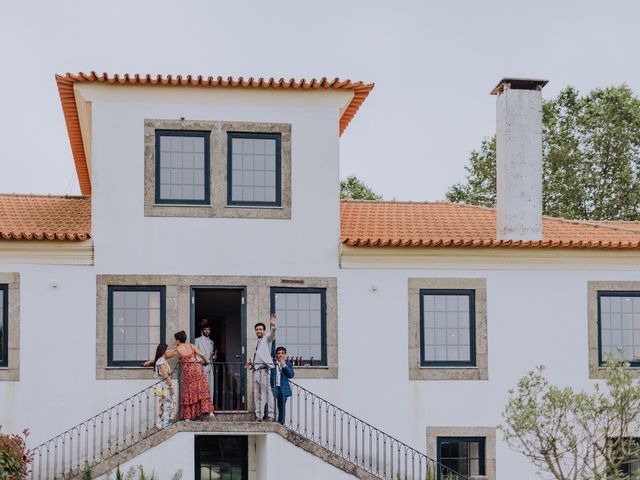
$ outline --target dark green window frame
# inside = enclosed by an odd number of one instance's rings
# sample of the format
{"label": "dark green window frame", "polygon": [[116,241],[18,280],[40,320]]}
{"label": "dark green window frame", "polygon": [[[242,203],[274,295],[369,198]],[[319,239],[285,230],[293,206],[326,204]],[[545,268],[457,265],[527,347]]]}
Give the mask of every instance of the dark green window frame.
{"label": "dark green window frame", "polygon": [[[478,475],[482,476],[486,475],[486,437],[437,437],[437,461],[439,465],[438,472],[438,480],[443,480],[447,477],[447,473],[442,466],[446,460],[463,460],[466,458],[460,457],[449,457],[443,458],[441,454],[442,444],[447,443],[472,443],[477,442],[479,445],[479,471]],[[464,475],[468,474],[464,472],[455,472]],[[473,458],[468,455],[465,460]]]}
{"label": "dark green window frame", "polygon": [[[322,359],[320,360],[314,358],[313,366],[328,366],[327,349],[327,323],[326,292],[326,288],[305,288],[271,287],[270,300],[271,304],[270,309],[270,313],[275,313],[275,295],[278,293],[313,293],[321,295],[321,353]],[[275,358],[275,353],[276,343],[285,347],[289,351],[286,344],[284,345],[278,343],[276,330],[276,340],[272,345],[272,354]],[[303,365],[310,365],[310,359],[303,359]]]}
{"label": "dark green window frame", "polygon": [[[605,360],[603,357],[602,347],[601,308],[601,297],[640,297],[640,291],[597,291],[597,319],[598,341],[598,359],[600,367],[605,365]],[[632,367],[636,368],[640,367],[640,361],[626,360],[631,368]]]}
{"label": "dark green window frame", "polygon": [[[281,133],[263,133],[241,132],[228,132],[227,137],[227,205],[234,206],[280,207],[282,204],[281,198],[282,192],[281,150]],[[236,201],[232,200],[232,186],[233,182],[232,173],[232,141],[234,138],[263,139],[274,139],[276,143],[275,152],[276,152],[275,173],[275,178],[276,198],[274,202],[260,201]]]}
{"label": "dark green window frame", "polygon": [[[155,129],[155,204],[192,205],[210,205],[210,132],[206,131],[176,130],[162,129]],[[204,200],[198,200],[188,199],[184,200],[178,199],[161,199],[160,194],[160,163],[161,165],[160,138],[163,136],[188,137],[200,137],[204,139]]]}
{"label": "dark green window frame", "polygon": [[[222,478],[231,478],[234,480],[248,480],[249,476],[248,459],[248,436],[244,435],[196,435],[194,438],[195,470],[195,480],[203,480],[201,474],[202,468],[220,467],[227,471],[217,472],[222,474]],[[215,453],[219,457],[214,464],[206,462],[206,457]],[[234,476],[232,472],[236,472],[240,468],[239,476]],[[232,444],[228,446],[222,445],[226,442]],[[218,450],[213,453],[213,449]]]}
{"label": "dark green window frame", "polygon": [[9,334],[8,329],[8,313],[9,309],[8,296],[9,292],[7,284],[0,284],[0,291],[3,292],[2,307],[2,316],[0,320],[2,327],[2,357],[0,360],[0,367],[8,367],[8,356],[9,358],[8,343]]}
{"label": "dark green window frame", "polygon": [[137,360],[133,361],[113,361],[113,292],[132,291],[160,292],[160,343],[166,343],[166,290],[165,286],[108,286],[108,298],[107,339],[107,367],[122,367],[141,366],[141,361]]}
{"label": "dark green window frame", "polygon": [[[476,367],[475,325],[476,321],[475,308],[475,290],[463,289],[420,289],[420,366],[435,367]],[[470,361],[425,361],[425,343],[424,312],[424,299],[426,295],[454,295],[458,296],[465,295],[469,296],[469,333]]]}
{"label": "dark green window frame", "polygon": [[[637,465],[640,460],[640,437],[627,437],[627,439],[631,441],[635,444],[636,448],[633,453],[629,456],[623,459],[623,463],[619,465],[619,470],[615,473],[629,475],[628,478],[632,479],[637,478],[638,471],[632,471],[631,467],[634,462]],[[609,439],[616,443],[617,438]],[[629,449],[628,445],[625,449]]]}

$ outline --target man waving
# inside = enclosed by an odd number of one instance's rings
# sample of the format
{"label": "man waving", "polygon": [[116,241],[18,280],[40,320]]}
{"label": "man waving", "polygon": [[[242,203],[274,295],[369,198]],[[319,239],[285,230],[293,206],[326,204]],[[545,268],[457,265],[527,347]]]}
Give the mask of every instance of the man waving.
{"label": "man waving", "polygon": [[277,318],[276,314],[272,313],[270,319],[270,332],[265,335],[266,327],[264,323],[260,322],[255,324],[255,331],[257,338],[253,359],[246,366],[253,371],[253,391],[255,411],[255,421],[262,421],[264,413],[265,402],[267,406],[267,421],[274,421],[274,400],[270,384],[270,371],[274,366],[271,354],[272,343],[275,337]]}

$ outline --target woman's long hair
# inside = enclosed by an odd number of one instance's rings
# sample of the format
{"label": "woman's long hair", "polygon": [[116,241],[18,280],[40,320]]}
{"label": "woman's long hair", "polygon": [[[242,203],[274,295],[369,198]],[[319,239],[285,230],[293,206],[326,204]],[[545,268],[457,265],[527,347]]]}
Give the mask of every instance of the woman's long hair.
{"label": "woman's long hair", "polygon": [[157,347],[153,364],[155,365],[159,358],[163,356],[169,346],[165,343],[160,343]]}

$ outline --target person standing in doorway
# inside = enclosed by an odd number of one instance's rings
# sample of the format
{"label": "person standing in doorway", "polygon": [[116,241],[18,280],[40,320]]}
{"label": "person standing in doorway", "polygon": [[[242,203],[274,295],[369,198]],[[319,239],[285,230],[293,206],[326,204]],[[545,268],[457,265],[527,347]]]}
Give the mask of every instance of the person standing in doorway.
{"label": "person standing in doorway", "polygon": [[195,339],[196,348],[204,354],[208,361],[208,363],[203,365],[204,371],[207,378],[211,400],[213,401],[214,397],[214,385],[215,381],[214,374],[214,369],[212,364],[216,359],[217,353],[215,345],[211,337],[211,328],[208,320],[204,319],[200,321],[201,335]]}
{"label": "person standing in doorway", "polygon": [[285,360],[286,354],[286,348],[282,346],[277,346],[276,353],[275,368],[271,370],[271,384],[277,408],[278,416],[277,421],[284,426],[286,416],[285,407],[287,399],[292,395],[289,379],[294,377],[294,369],[290,362]]}
{"label": "person standing in doorway", "polygon": [[269,333],[265,335],[266,327],[264,323],[260,322],[254,325],[257,340],[256,345],[252,361],[247,364],[247,368],[253,371],[253,391],[255,411],[255,421],[262,421],[264,416],[265,402],[267,406],[267,421],[274,421],[274,401],[270,385],[270,370],[274,366],[271,354],[272,343],[275,337],[277,318],[276,314],[272,313],[270,319],[270,329]]}

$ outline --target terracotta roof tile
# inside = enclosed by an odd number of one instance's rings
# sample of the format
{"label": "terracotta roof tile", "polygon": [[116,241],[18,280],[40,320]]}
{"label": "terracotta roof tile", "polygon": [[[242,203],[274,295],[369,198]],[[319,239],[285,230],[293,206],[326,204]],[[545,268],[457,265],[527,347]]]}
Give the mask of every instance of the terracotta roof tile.
{"label": "terracotta roof tile", "polygon": [[230,77],[177,76],[116,74],[111,76],[106,73],[98,74],[94,72],[73,74],[55,75],[60,96],[82,194],[91,195],[91,184],[84,149],[73,85],[77,83],[95,82],[116,85],[151,85],[174,86],[192,86],[222,88],[294,89],[307,90],[328,89],[349,90],[353,91],[354,95],[351,101],[342,114],[340,121],[340,136],[342,134],[374,86],[360,81],[356,82],[336,78],[332,80],[326,78],[307,80],[284,79],[243,77],[234,78]]}
{"label": "terracotta roof tile", "polygon": [[91,236],[91,208],[90,197],[1,194],[0,199],[0,240],[88,240]]}
{"label": "terracotta roof tile", "polygon": [[[625,249],[640,248],[640,222],[608,221],[580,221],[549,217],[543,217],[543,241],[505,241],[495,239],[495,209],[442,202],[432,203],[348,201],[341,201],[341,242],[348,246],[371,247],[535,247],[558,248],[610,248]],[[89,197],[1,194],[0,199],[0,239],[55,240],[85,240],[91,238],[91,202]]]}
{"label": "terracotta roof tile", "polygon": [[496,216],[495,209],[442,202],[432,203],[342,201],[341,206],[341,242],[348,246],[389,247],[537,247],[560,248],[640,248],[640,222],[620,222],[612,221],[600,222],[578,221],[543,216],[543,241],[508,241],[496,239]]}

